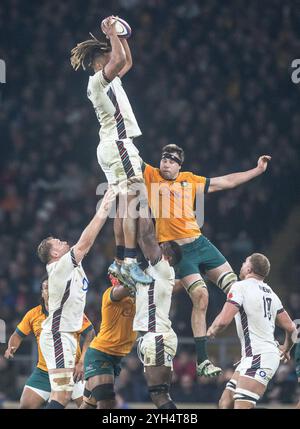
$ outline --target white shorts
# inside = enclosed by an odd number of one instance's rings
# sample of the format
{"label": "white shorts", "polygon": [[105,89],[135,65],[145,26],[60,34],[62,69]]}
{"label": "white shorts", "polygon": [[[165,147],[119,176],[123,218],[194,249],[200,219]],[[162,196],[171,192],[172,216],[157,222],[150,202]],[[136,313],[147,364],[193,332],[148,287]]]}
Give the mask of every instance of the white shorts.
{"label": "white shorts", "polygon": [[77,340],[75,334],[71,333],[61,332],[53,333],[49,331],[42,330],[40,337],[40,347],[46,363],[48,370],[64,368],[75,368],[75,362],[77,346]]}
{"label": "white shorts", "polygon": [[[84,388],[85,386],[85,382],[81,381],[80,381],[76,383],[75,382],[71,398],[73,400],[75,400],[81,397],[83,397]],[[39,396],[44,399],[45,403],[46,402],[49,400],[51,392],[40,390],[42,389],[35,388],[31,386],[25,385],[25,388],[33,391]]]}
{"label": "white shorts", "polygon": [[266,386],[267,386],[270,380],[272,379],[276,372],[280,363],[280,358],[279,353],[266,353],[262,354],[259,354],[252,357],[243,357],[236,370],[242,376],[249,377],[254,379]]}
{"label": "white shorts", "polygon": [[138,339],[138,345],[137,349],[138,355],[144,366],[165,366],[173,368],[173,364],[172,362],[176,354],[177,346],[178,343],[177,336],[172,329],[169,333],[156,333],[148,332],[143,336]]}
{"label": "white shorts", "polygon": [[109,184],[118,184],[127,180],[133,177],[138,177],[143,178],[143,175],[141,165],[141,160],[138,149],[135,146],[130,138],[120,140],[113,140],[109,141],[105,140],[100,142],[97,148],[97,154],[98,162],[106,177]]}

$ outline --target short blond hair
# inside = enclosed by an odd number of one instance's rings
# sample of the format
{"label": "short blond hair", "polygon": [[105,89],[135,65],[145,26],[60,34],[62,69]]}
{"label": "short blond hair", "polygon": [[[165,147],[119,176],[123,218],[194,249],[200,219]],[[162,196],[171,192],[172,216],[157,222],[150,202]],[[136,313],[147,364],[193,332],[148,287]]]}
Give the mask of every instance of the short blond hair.
{"label": "short blond hair", "polygon": [[270,263],[267,257],[264,255],[260,253],[253,253],[249,258],[249,260],[251,264],[253,272],[263,278],[267,277],[270,271]]}
{"label": "short blond hair", "polygon": [[37,252],[38,256],[42,263],[47,264],[48,264],[51,258],[50,252],[51,250],[52,244],[51,246],[50,240],[54,238],[51,236],[50,236],[40,241],[42,242],[38,245]]}

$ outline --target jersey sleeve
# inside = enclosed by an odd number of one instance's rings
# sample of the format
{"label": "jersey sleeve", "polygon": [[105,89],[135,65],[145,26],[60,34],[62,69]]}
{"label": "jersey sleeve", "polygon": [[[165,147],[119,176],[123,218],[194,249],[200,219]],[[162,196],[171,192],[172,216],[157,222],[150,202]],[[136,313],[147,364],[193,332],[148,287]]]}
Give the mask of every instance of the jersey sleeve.
{"label": "jersey sleeve", "polygon": [[107,77],[105,73],[105,70],[98,70],[92,77],[91,82],[92,90],[96,92],[98,91],[102,91],[109,85],[110,81]]}
{"label": "jersey sleeve", "polygon": [[92,329],[93,329],[93,325],[86,315],[84,313],[83,317],[83,321],[81,330],[77,333],[84,335]]}
{"label": "jersey sleeve", "polygon": [[16,331],[21,337],[24,337],[28,335],[32,332],[31,317],[31,313],[30,311],[26,313],[26,314],[22,320],[17,326]]}
{"label": "jersey sleeve", "polygon": [[152,177],[155,170],[155,168],[148,164],[144,163],[143,162],[142,168],[144,176],[144,178],[146,185],[152,182]]}
{"label": "jersey sleeve", "polygon": [[210,179],[203,176],[193,175],[193,178],[195,183],[203,185],[204,189],[204,193],[207,193],[210,185]]}
{"label": "jersey sleeve", "polygon": [[240,283],[238,282],[236,282],[231,288],[228,294],[227,293],[227,298],[226,302],[228,302],[234,305],[239,308],[243,305],[243,289]]}
{"label": "jersey sleeve", "polygon": [[275,314],[277,315],[285,311],[284,307],[283,306],[281,301],[277,295],[275,295],[274,303],[275,305]]}

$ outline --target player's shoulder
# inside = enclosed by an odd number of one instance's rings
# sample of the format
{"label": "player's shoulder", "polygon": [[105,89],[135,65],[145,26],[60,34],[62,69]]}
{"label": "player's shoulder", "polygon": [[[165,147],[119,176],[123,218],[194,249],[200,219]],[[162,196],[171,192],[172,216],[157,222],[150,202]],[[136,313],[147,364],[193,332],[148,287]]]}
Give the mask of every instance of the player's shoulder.
{"label": "player's shoulder", "polygon": [[43,314],[42,305],[38,305],[38,306],[32,308],[26,313],[24,317],[26,317],[31,320],[33,320],[38,317],[39,317]]}
{"label": "player's shoulder", "polygon": [[239,294],[239,295],[243,294],[242,295],[249,290],[249,285],[246,280],[241,280],[236,282],[231,286],[230,291],[231,294],[235,292]]}
{"label": "player's shoulder", "polygon": [[231,287],[232,290],[232,288],[239,289],[246,287],[249,284],[246,279],[244,280],[240,280],[235,282]]}
{"label": "player's shoulder", "polygon": [[188,171],[182,171],[184,172],[180,172],[177,179],[179,181],[185,181],[183,180],[189,181],[193,181],[194,177],[194,174],[192,172]]}
{"label": "player's shoulder", "polygon": [[158,177],[158,176],[162,176],[160,174],[160,172],[159,168],[151,166],[150,164],[145,163],[145,168],[144,172],[145,174],[149,174],[154,175]]}
{"label": "player's shoulder", "polygon": [[177,179],[177,181],[182,182],[192,183],[197,184],[201,183],[205,184],[205,178],[201,176],[197,175],[196,176],[193,172],[187,171],[180,173]]}
{"label": "player's shoulder", "polygon": [[102,310],[104,310],[104,309],[112,304],[113,304],[117,303],[111,299],[111,295],[113,288],[113,286],[109,286],[104,292],[102,296]]}

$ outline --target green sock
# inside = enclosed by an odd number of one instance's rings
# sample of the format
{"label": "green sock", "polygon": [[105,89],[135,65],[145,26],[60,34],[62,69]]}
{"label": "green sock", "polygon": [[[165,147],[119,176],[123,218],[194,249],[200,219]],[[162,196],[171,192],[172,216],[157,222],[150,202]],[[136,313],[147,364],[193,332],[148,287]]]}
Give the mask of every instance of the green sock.
{"label": "green sock", "polygon": [[207,336],[204,336],[200,337],[194,337],[196,347],[197,361],[198,364],[202,363],[204,361],[209,358],[208,357],[206,348],[207,340]]}

